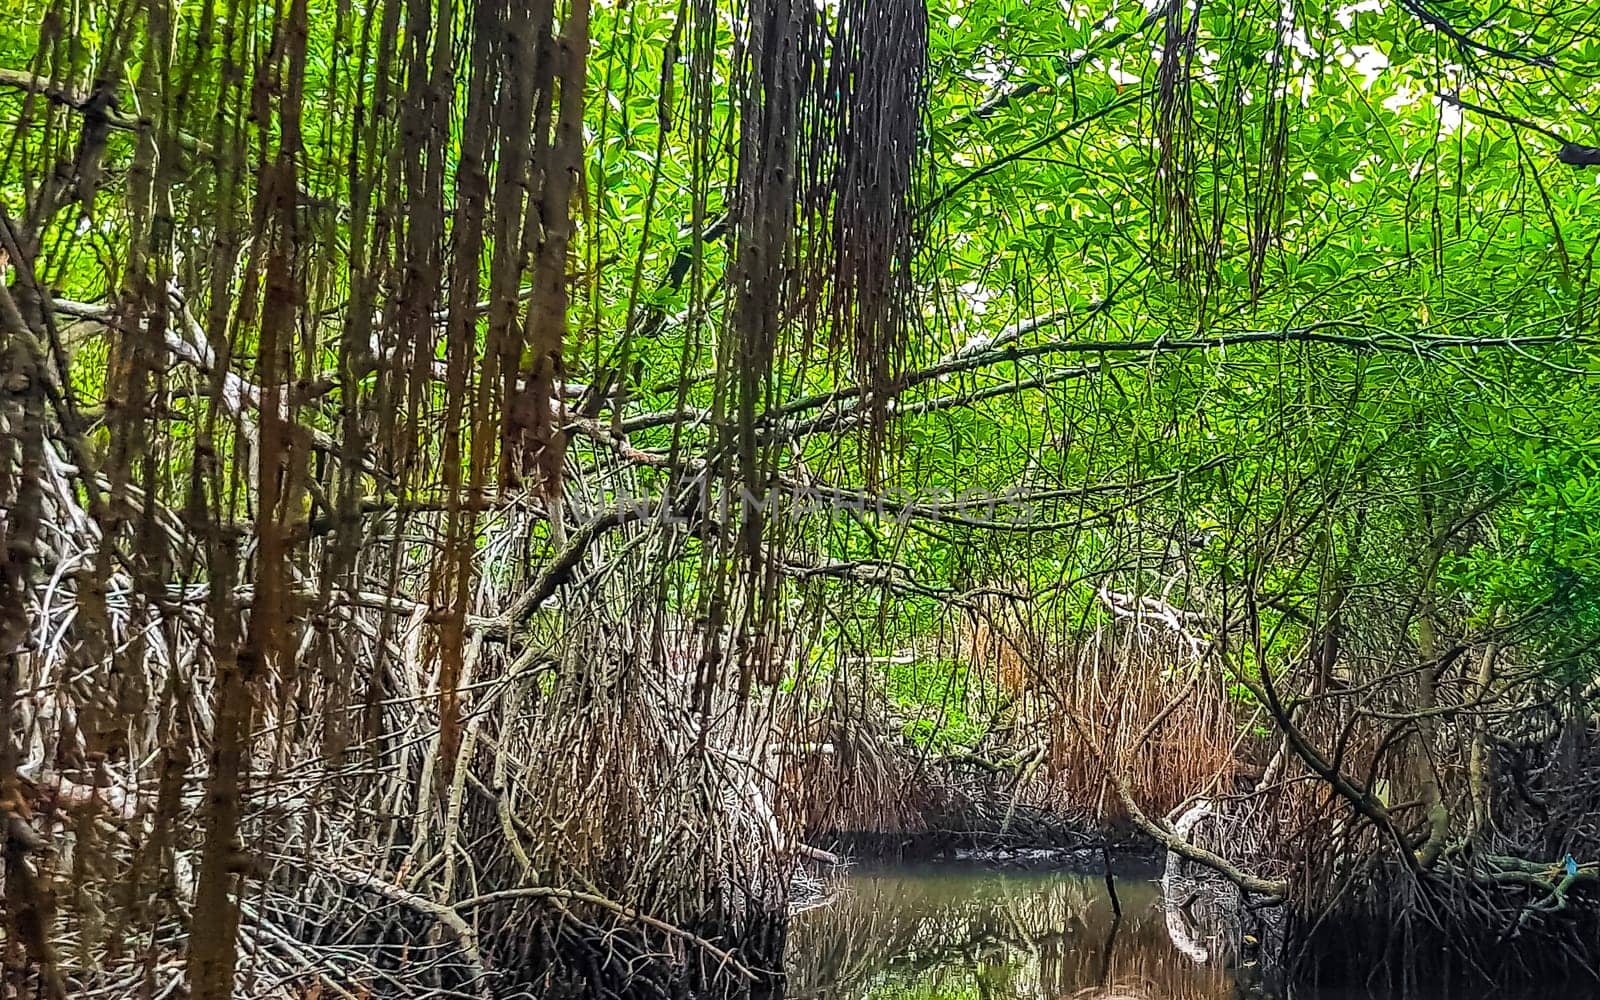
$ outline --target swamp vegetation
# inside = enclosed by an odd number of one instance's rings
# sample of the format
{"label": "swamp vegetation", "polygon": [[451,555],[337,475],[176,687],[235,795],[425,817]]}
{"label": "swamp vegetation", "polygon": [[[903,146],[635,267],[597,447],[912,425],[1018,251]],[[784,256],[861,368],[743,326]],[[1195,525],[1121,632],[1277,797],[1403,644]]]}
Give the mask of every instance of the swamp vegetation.
{"label": "swamp vegetation", "polygon": [[[994,964],[973,996],[1215,997],[1239,986],[1217,969],[1249,961],[1265,985],[1592,982],[1600,975],[1600,460],[1600,7],[1584,0],[818,0],[8,0],[0,35],[0,807],[4,997],[845,997],[868,966],[1022,939],[1034,965]],[[875,903],[859,880],[824,905],[841,855],[1068,847],[1099,857],[1105,842],[1156,852],[1167,894],[1059,878],[1018,906]],[[1229,949],[1197,944],[1150,907],[1216,926]],[[1100,942],[1106,905],[1129,907],[1119,935]],[[1191,964],[1148,959],[1165,932]]]}

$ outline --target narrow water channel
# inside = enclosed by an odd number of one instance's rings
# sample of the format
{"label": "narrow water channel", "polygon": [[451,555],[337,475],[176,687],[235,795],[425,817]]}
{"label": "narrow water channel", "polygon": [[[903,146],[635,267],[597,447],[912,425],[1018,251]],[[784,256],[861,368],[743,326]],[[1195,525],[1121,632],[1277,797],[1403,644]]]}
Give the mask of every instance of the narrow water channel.
{"label": "narrow water channel", "polygon": [[[856,871],[845,878],[832,902],[798,913],[789,933],[786,1000],[1161,1000],[1245,1000],[1286,995],[1265,982],[1253,962],[1227,960],[1204,939],[1168,926],[1180,918],[1163,904],[1159,880],[1122,877],[1115,882],[1122,915],[1118,918],[1102,876],[1058,873],[1001,873],[974,868],[927,867]],[[1287,994],[1297,1000],[1397,1000],[1394,994],[1300,989]],[[1465,1000],[1464,995],[1435,992],[1410,995],[1406,1000]]]}

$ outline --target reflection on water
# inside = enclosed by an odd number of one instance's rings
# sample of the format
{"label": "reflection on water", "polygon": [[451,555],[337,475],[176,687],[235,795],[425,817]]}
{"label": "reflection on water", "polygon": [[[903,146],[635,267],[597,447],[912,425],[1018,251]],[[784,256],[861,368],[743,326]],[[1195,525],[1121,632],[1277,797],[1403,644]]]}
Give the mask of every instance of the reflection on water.
{"label": "reflection on water", "polygon": [[1117,920],[1104,880],[1098,876],[943,870],[898,870],[855,874],[846,879],[835,901],[797,915],[789,933],[787,999],[792,1000],[864,1000],[868,998],[1011,1000],[1226,1000],[1255,995],[1250,968],[1230,971],[1216,963],[1198,964],[1175,947],[1157,885],[1149,881],[1119,880],[1117,889],[1123,915]]}
{"label": "reflection on water", "polygon": [[[1196,892],[1192,881],[1175,882],[1173,902],[1163,901],[1158,881],[1123,879],[1116,883],[1123,916],[1116,918],[1103,877],[1055,873],[999,873],[970,868],[927,868],[856,872],[846,878],[832,902],[799,913],[792,922],[787,947],[785,1000],[1218,1000],[1254,1000],[1277,994],[1265,987],[1254,957],[1263,949],[1257,935],[1272,936],[1272,920],[1255,922],[1250,933],[1220,917],[1229,907],[1213,892]],[[1448,989],[1438,982],[1418,982],[1404,994],[1321,988],[1288,990],[1288,1000],[1466,1000],[1542,1000],[1600,996],[1593,983],[1549,984],[1517,991]]]}

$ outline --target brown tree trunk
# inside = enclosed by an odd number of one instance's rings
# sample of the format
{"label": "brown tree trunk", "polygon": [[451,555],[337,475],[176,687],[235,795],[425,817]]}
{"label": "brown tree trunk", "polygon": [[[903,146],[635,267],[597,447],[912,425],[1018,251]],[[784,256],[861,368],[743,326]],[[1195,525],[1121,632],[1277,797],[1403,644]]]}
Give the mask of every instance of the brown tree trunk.
{"label": "brown tree trunk", "polygon": [[20,683],[29,634],[28,589],[38,551],[43,502],[42,481],[45,440],[45,364],[38,344],[6,286],[0,283],[0,845],[3,849],[5,880],[5,966],[9,969],[30,959],[38,968],[42,994],[55,999],[66,995],[55,964],[49,933],[54,901],[32,866],[29,854],[42,844],[32,825],[29,804],[17,772],[20,754],[12,738],[12,706]]}

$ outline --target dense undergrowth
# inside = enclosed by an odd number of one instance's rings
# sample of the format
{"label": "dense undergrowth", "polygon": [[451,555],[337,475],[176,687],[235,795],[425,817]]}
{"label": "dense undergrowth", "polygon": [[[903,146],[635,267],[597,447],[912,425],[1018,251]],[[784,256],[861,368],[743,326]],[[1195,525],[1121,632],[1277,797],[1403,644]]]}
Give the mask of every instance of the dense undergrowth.
{"label": "dense undergrowth", "polygon": [[4,994],[51,997],[668,995],[773,991],[792,885],[840,845],[1079,843],[1112,829],[1220,879],[1215,912],[1283,912],[1285,976],[1450,967],[1482,977],[1595,972],[1600,800],[1592,765],[1600,682],[1600,359],[1592,266],[1600,241],[1594,14],[1585,4],[1216,2],[1079,5],[898,0],[631,0],[15,0],[0,31],[0,815]]}

